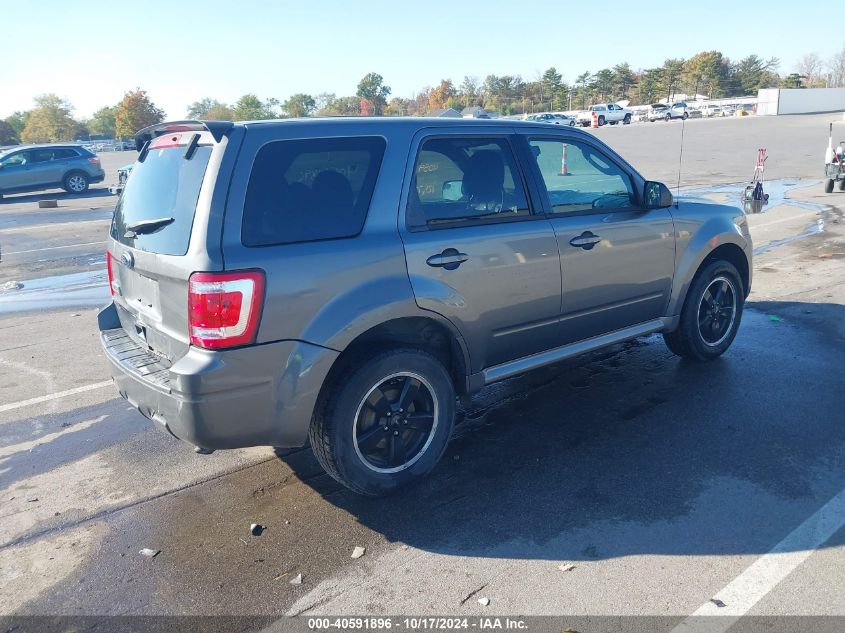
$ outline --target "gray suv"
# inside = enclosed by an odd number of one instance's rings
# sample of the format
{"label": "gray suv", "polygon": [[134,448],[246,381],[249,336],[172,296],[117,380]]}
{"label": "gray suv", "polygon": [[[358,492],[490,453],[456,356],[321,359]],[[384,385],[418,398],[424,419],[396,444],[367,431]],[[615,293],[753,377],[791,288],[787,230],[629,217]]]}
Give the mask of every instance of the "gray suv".
{"label": "gray suv", "polygon": [[98,157],[93,153],[79,145],[71,144],[24,145],[0,152],[0,199],[3,194],[29,192],[61,187],[70,193],[84,193],[90,184],[102,182],[105,176]]}
{"label": "gray suv", "polygon": [[379,496],[422,477],[434,467],[450,439],[458,396],[466,397],[486,385],[605,346],[660,331],[672,352],[695,361],[712,360],[727,350],[736,335],[751,282],[751,242],[742,210],[703,201],[675,202],[665,185],[648,181],[600,140],[580,130],[528,122],[410,118],[358,118],[246,122],[173,122],[147,128],[138,134],[139,156],[116,207],[108,245],[108,271],[113,300],[98,316],[102,344],[119,393],[160,427],[203,451],[259,445],[296,448],[309,442],[328,474],[357,493]]}

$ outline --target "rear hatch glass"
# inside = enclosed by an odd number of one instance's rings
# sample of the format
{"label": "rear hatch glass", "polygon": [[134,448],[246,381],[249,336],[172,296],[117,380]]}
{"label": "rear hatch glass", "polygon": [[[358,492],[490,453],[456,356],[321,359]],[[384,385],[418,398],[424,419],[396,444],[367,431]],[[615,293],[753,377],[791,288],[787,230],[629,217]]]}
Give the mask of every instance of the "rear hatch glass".
{"label": "rear hatch glass", "polygon": [[183,255],[187,252],[199,193],[212,150],[211,145],[201,145],[194,148],[190,158],[185,159],[190,145],[178,133],[157,138],[152,141],[145,157],[134,165],[116,207],[110,235],[120,243],[148,252],[169,255]]}
{"label": "rear hatch glass", "polygon": [[125,248],[112,246],[108,262],[112,291],[122,326],[135,343],[173,361],[182,356],[189,348],[187,315],[188,295],[188,279],[196,264],[186,256],[188,251],[200,194],[214,147],[209,133],[182,133],[170,132],[151,140],[133,167],[117,204],[110,232],[112,238]]}

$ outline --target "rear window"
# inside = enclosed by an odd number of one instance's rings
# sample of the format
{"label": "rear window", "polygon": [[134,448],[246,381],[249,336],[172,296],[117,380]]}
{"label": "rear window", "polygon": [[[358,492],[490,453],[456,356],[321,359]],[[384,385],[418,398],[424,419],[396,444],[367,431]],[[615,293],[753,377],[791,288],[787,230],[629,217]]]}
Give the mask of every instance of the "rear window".
{"label": "rear window", "polygon": [[52,156],[53,160],[56,160],[72,158],[77,158],[81,155],[74,149],[70,148],[60,148],[54,150]]}
{"label": "rear window", "polygon": [[[206,145],[199,145],[188,160],[184,144],[150,149],[144,161],[135,164],[116,207],[110,235],[119,242],[145,251],[169,255],[184,255],[187,251],[199,193],[213,147]],[[132,231],[133,226],[141,226],[154,220],[162,220],[154,230]]]}
{"label": "rear window", "polygon": [[242,241],[245,246],[253,247],[352,237],[359,234],[365,221],[385,148],[385,140],[379,137],[348,137],[281,141],[269,143],[261,148],[255,159],[245,199],[242,229]]}

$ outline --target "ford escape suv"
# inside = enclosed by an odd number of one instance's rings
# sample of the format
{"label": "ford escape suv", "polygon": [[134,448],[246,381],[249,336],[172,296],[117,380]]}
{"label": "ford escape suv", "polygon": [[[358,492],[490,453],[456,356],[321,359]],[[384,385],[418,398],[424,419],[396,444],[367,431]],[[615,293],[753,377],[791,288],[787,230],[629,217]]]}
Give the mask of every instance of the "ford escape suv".
{"label": "ford escape suv", "polygon": [[578,130],[527,122],[406,118],[353,118],[232,123],[187,121],[161,124],[141,131],[136,140],[140,154],[116,207],[108,244],[108,273],[113,301],[98,314],[102,345],[119,393],[158,426],[203,451],[259,445],[294,447],[309,443],[327,473],[354,491],[373,496],[386,494],[430,472],[441,456],[452,432],[456,398],[523,372],[639,336],[661,332],[673,353],[699,362],[725,353],[736,335],[751,282],[751,242],[742,210],[706,202],[674,201],[665,185],[648,181],[596,137]]}

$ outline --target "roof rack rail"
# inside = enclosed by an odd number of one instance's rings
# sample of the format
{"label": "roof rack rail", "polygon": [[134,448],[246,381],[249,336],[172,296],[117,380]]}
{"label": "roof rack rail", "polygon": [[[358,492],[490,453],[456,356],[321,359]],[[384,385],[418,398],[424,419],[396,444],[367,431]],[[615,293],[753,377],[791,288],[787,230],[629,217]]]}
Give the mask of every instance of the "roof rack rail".
{"label": "roof rack rail", "polygon": [[134,138],[137,150],[140,151],[145,144],[154,138],[170,132],[197,131],[209,131],[216,142],[218,142],[233,128],[234,124],[230,121],[212,121],[188,120],[163,122],[149,126],[137,132]]}

